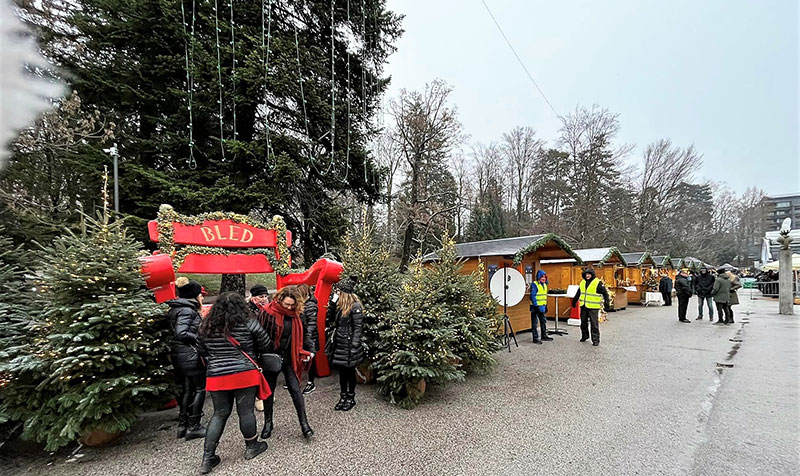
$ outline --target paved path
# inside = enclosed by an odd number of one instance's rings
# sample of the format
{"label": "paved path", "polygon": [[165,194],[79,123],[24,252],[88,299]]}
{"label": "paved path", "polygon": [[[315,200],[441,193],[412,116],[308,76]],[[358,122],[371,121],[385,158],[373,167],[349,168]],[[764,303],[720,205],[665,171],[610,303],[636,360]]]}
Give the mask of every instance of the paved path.
{"label": "paved path", "polygon": [[[601,346],[579,343],[580,329],[568,327],[570,334],[540,346],[529,343],[530,333],[519,334],[520,348],[498,354],[499,365],[492,374],[468,378],[467,382],[431,390],[424,404],[412,411],[399,410],[375,398],[372,387],[358,387],[358,406],[350,414],[331,411],[339,393],[335,379],[323,379],[317,391],[308,397],[310,420],[317,434],[311,443],[303,443],[287,393],[279,387],[276,411],[277,425],[267,453],[249,462],[242,461],[243,444],[233,416],[218,449],[223,461],[213,474],[226,475],[510,475],[533,474],[558,475],[797,475],[799,462],[800,409],[798,404],[800,316],[777,316],[777,302],[746,301],[738,309],[736,326],[713,326],[707,321],[679,324],[675,318],[676,307],[652,308],[631,307],[601,324]],[[184,443],[173,438],[175,411],[147,414],[134,430],[106,449],[87,451],[80,462],[65,463],[62,455],[46,458],[5,459],[2,471],[17,475],[196,475],[203,440]]]}

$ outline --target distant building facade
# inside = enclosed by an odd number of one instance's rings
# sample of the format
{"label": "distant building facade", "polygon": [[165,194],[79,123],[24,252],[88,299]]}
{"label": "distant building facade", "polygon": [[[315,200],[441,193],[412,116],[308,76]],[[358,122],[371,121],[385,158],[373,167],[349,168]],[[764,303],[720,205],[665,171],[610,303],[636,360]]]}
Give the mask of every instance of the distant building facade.
{"label": "distant building facade", "polygon": [[794,194],[776,195],[764,197],[763,204],[765,223],[765,231],[778,231],[785,218],[792,218],[792,228],[800,228],[800,193]]}

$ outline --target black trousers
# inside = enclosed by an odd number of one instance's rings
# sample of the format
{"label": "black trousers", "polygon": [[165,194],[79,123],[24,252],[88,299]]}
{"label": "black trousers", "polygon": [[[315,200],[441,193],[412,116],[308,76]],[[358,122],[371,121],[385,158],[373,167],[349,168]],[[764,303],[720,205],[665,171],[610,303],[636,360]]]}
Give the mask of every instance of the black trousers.
{"label": "black trousers", "polygon": [[[291,397],[299,419],[304,422],[306,418],[305,401],[297,377],[287,358],[283,364],[281,371],[285,379],[288,391]],[[268,399],[264,403],[264,408],[265,422],[272,421],[275,394],[278,392],[276,386],[278,373],[263,373],[266,379],[272,393]]]}
{"label": "black trousers", "polygon": [[599,313],[599,309],[590,309],[582,306],[580,311],[581,321],[581,330],[582,338],[585,339],[589,338],[590,334],[590,327],[591,329],[591,339],[593,343],[599,343],[600,339],[599,324],[598,319]]}
{"label": "black trousers", "polygon": [[666,306],[671,306],[672,304],[672,293],[670,292],[661,292],[665,307]]}
{"label": "black trousers", "polygon": [[254,386],[240,389],[217,391],[210,392],[214,408],[214,413],[208,425],[204,445],[204,451],[213,454],[222,434],[235,402],[239,420],[240,431],[245,439],[252,439],[257,433],[254,405],[258,387]]}
{"label": "black trousers", "polygon": [[339,372],[340,388],[341,393],[347,393],[354,394],[356,386],[356,367],[342,367],[338,367]]}
{"label": "black trousers", "polygon": [[202,413],[205,397],[205,392],[206,378],[205,373],[190,375],[183,374],[178,367],[175,367],[175,372],[176,382],[180,387],[180,392],[177,399],[180,414],[184,415],[194,423],[199,423]]}
{"label": "black trousers", "polygon": [[687,316],[687,311],[690,298],[689,296],[678,296],[678,319],[681,321],[687,319],[686,314]]}
{"label": "black trousers", "polygon": [[728,303],[715,302],[716,308],[717,308],[718,322],[732,322],[733,316],[732,318],[731,308]]}
{"label": "black trousers", "polygon": [[728,306],[729,316],[729,320],[726,322],[734,323],[734,313],[732,305],[729,304]]}

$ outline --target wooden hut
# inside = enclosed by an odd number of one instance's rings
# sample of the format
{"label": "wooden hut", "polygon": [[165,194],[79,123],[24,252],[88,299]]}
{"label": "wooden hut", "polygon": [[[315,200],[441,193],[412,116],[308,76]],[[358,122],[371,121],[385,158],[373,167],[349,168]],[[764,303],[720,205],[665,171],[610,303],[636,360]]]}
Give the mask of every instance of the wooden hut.
{"label": "wooden hut", "polygon": [[671,275],[672,279],[674,280],[677,274],[684,266],[684,259],[682,258],[671,258],[670,260],[672,267],[673,271]]}
{"label": "wooden hut", "polygon": [[665,274],[674,280],[677,273],[676,269],[672,267],[671,257],[668,255],[654,255],[652,257],[656,264],[659,274]]}
{"label": "wooden hut", "polygon": [[627,264],[624,284],[628,287],[635,287],[636,289],[627,291],[628,299],[629,303],[644,304],[644,295],[650,286],[656,264],[649,252],[639,252],[623,253],[622,255]]}
{"label": "wooden hut", "polygon": [[[504,267],[513,267],[523,275],[528,283],[535,279],[537,271],[542,269],[541,260],[571,259],[578,263],[582,263],[579,257],[563,239],[553,233],[527,236],[456,244],[457,256],[465,260],[461,270],[462,275],[472,273],[482,264],[485,290],[489,293],[489,283],[493,275]],[[509,318],[515,332],[529,330],[531,325],[529,292],[518,305],[508,307]],[[439,257],[435,252],[425,256],[423,260],[435,260]]]}
{"label": "wooden hut", "polygon": [[[627,294],[624,288],[619,287],[625,278],[626,261],[616,247],[574,250],[584,263],[578,265],[574,259],[542,260],[542,269],[547,272],[551,290],[558,289],[566,289],[569,284],[579,284],[582,278],[582,271],[587,267],[594,268],[598,277],[605,283],[608,289],[614,293],[614,298],[611,304],[612,310],[620,310],[627,307]],[[564,305],[559,302],[559,317],[565,317],[569,311],[569,302]],[[556,310],[548,304],[548,314],[553,314]]]}

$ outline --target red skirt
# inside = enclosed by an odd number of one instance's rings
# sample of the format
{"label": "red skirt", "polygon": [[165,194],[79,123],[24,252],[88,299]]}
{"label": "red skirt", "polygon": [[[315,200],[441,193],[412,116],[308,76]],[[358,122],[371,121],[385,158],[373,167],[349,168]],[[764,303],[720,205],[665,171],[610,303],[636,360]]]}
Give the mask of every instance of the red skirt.
{"label": "red skirt", "polygon": [[233,390],[243,388],[253,387],[254,386],[259,387],[258,398],[264,400],[271,395],[271,391],[268,386],[265,379],[260,371],[253,369],[253,370],[220,376],[215,376],[207,377],[206,382],[206,390],[211,391]]}

